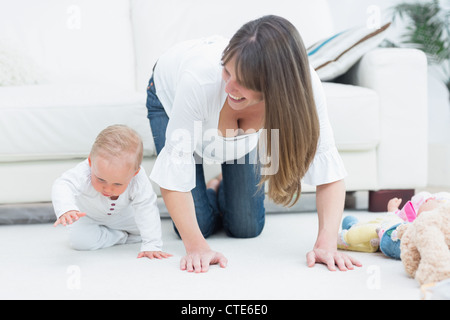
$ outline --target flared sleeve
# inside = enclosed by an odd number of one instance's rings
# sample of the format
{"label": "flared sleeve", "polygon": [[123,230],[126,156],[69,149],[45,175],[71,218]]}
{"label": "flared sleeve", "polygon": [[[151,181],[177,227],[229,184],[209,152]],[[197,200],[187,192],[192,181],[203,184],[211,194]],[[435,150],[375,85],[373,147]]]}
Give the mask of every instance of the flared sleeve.
{"label": "flared sleeve", "polygon": [[316,186],[333,182],[344,179],[347,175],[345,167],[336,147],[330,147],[327,151],[321,152],[316,153],[315,157],[303,179],[303,182],[309,185]]}
{"label": "flared sleeve", "polygon": [[192,153],[183,152],[181,151],[177,152],[172,146],[166,145],[159,153],[149,178],[161,187],[168,190],[183,192],[188,192],[195,188],[195,161]]}

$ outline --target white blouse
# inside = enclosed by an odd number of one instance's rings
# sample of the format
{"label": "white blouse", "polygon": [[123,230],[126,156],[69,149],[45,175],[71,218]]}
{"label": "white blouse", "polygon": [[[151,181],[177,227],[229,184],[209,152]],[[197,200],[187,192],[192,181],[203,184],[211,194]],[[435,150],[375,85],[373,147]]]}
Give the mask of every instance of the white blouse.
{"label": "white blouse", "polygon": [[[222,78],[221,55],[228,43],[228,39],[215,36],[207,38],[183,42],[172,48],[159,59],[154,72],[154,83],[157,94],[169,118],[165,146],[159,154],[150,175],[151,179],[164,189],[187,192],[195,187],[195,153],[205,162],[223,163],[230,160],[240,159],[256,148],[262,131],[231,137],[224,137],[225,133],[218,133],[218,127],[220,112],[226,100],[225,83]],[[303,180],[305,184],[316,185],[328,183],[342,179],[347,175],[340,156],[335,146],[333,132],[329,122],[325,98],[321,82],[315,71],[311,67],[313,90],[320,123],[320,139],[315,157]]]}

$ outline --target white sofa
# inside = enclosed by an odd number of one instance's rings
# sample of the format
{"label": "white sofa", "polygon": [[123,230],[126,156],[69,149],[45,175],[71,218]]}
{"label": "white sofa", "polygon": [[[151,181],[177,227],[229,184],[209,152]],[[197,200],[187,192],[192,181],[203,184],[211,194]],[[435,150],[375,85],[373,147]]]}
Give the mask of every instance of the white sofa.
{"label": "white sofa", "polygon": [[[95,136],[109,124],[126,123],[136,129],[143,136],[145,147],[145,169],[150,173],[155,155],[149,123],[146,117],[146,88],[154,63],[162,52],[179,41],[216,34],[230,37],[243,23],[265,14],[283,15],[297,26],[307,46],[334,33],[332,17],[327,1],[285,0],[230,0],[226,2],[211,0],[184,1],[180,0],[16,0],[0,2],[0,57],[14,57],[11,72],[17,72],[16,83],[0,87],[0,204],[49,202],[52,183],[61,173],[87,157]],[[401,49],[376,49],[366,54],[345,77],[348,84],[325,82],[324,86],[328,101],[329,112],[337,144],[349,174],[346,180],[347,190],[412,189],[425,186],[427,179],[427,144],[426,59],[420,51]],[[210,176],[217,172],[217,167],[209,169]]]}

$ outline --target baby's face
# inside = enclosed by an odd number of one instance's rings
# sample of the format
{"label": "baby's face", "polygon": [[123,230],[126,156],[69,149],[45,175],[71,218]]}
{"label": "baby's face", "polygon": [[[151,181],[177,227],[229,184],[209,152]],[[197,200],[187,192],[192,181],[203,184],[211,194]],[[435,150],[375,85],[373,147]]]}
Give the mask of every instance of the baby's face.
{"label": "baby's face", "polygon": [[91,169],[91,182],[95,190],[100,193],[105,197],[116,198],[122,194],[126,189],[131,180],[140,170],[136,171],[133,166],[128,165],[125,161],[107,159],[107,158],[98,155],[93,158],[89,158]]}

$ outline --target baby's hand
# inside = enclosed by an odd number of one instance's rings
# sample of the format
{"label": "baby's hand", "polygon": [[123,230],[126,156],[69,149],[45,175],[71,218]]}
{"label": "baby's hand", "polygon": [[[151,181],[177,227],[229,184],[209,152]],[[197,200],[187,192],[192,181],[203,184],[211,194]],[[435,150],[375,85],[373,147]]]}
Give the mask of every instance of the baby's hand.
{"label": "baby's hand", "polygon": [[77,211],[72,210],[65,213],[58,218],[54,224],[54,227],[59,226],[57,225],[61,224],[64,226],[68,225],[66,224],[71,224],[76,221],[81,217],[86,216],[86,213],[84,213]]}
{"label": "baby's hand", "polygon": [[158,258],[156,259],[168,258],[172,256],[173,255],[160,251],[143,251],[138,254],[137,258],[147,257],[147,258],[151,259]]}

